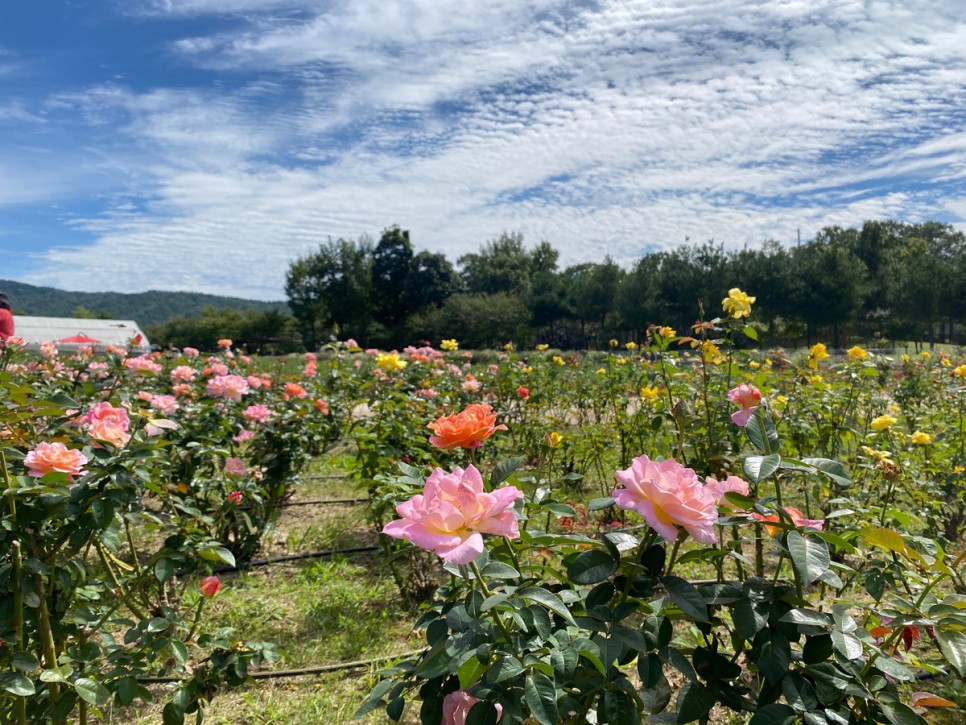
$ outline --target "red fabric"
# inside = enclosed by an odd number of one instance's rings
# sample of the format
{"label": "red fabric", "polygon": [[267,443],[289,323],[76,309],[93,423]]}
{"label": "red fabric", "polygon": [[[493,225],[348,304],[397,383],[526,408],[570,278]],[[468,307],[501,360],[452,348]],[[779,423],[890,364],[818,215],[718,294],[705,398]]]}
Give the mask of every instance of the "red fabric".
{"label": "red fabric", "polygon": [[5,340],[14,335],[14,320],[11,312],[6,309],[0,308],[0,340]]}

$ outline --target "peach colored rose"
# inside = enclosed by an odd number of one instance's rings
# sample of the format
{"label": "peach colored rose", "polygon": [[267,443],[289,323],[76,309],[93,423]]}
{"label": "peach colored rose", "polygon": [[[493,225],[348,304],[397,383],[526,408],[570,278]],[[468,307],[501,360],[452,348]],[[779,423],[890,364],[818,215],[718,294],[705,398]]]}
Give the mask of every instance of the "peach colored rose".
{"label": "peach colored rose", "polygon": [[74,476],[87,474],[82,468],[89,461],[81,451],[68,449],[64,444],[57,442],[51,443],[41,442],[24,457],[24,464],[28,469],[28,476],[39,478],[49,473],[56,472],[69,474],[66,480],[73,481]]}
{"label": "peach colored rose", "polygon": [[427,426],[436,434],[429,438],[430,445],[445,450],[458,447],[467,448],[474,448],[478,447],[497,430],[507,430],[505,425],[495,426],[496,414],[492,412],[491,406],[483,404],[471,404],[459,413],[441,417]]}
{"label": "peach colored rose", "polygon": [[100,402],[84,415],[83,422],[88,434],[93,440],[112,444],[117,447],[122,447],[130,440],[130,436],[127,432],[130,426],[129,418],[126,410],[122,407],[113,407],[107,402]]}
{"label": "peach colored rose", "polygon": [[678,527],[682,527],[698,542],[712,544],[718,541],[713,526],[718,516],[714,492],[700,483],[694,471],[671,459],[660,462],[652,461],[645,455],[634,459],[630,468],[616,473],[616,478],[623,485],[613,491],[612,496],[620,508],[634,510],[641,514],[652,528],[667,541],[676,541],[680,532]]}
{"label": "peach colored rose", "polygon": [[[824,520],[810,520],[805,518],[803,513],[799,509],[792,507],[783,507],[785,512],[796,527],[808,527],[822,530],[824,526]],[[780,536],[783,530],[780,526],[769,526],[767,522],[777,523],[783,520],[778,514],[773,514],[766,516],[755,512],[753,516],[756,520],[765,524],[765,528],[772,538]]]}

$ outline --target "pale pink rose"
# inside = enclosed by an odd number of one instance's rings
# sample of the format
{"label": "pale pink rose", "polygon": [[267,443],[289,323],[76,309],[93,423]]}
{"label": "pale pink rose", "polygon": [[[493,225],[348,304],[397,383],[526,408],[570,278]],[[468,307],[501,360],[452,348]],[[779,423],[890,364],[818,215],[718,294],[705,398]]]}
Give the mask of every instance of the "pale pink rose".
{"label": "pale pink rose", "polygon": [[488,372],[492,374],[496,374],[499,370],[499,366],[495,364],[492,364],[488,366]]}
{"label": "pale pink rose", "polygon": [[142,355],[137,357],[127,358],[124,362],[125,367],[132,372],[136,374],[141,374],[145,375],[150,374],[154,375],[158,373],[162,370],[162,366],[146,355]]}
{"label": "pale pink rose", "polygon": [[304,358],[308,361],[315,361],[317,358],[315,354],[311,352],[308,352],[304,353]]}
{"label": "pale pink rose", "polygon": [[387,535],[408,540],[420,548],[433,551],[448,563],[467,564],[474,560],[484,549],[482,534],[486,533],[515,538],[519,536],[518,522],[511,508],[515,500],[525,495],[513,486],[499,488],[490,493],[485,492],[481,475],[474,465],[470,465],[465,471],[458,466],[450,474],[437,467],[428,478],[422,493],[399,505],[396,509],[402,519],[390,522],[382,531]]}
{"label": "pale pink rose", "polygon": [[302,373],[303,377],[311,377],[315,376],[317,372],[317,368],[315,363],[311,363],[306,365],[303,369]]}
{"label": "pale pink rose", "polygon": [[209,369],[212,375],[219,376],[225,376],[229,374],[230,370],[227,365],[220,362],[213,362]]}
{"label": "pale pink rose", "polygon": [[462,385],[462,389],[466,392],[476,392],[480,390],[481,385],[478,380],[466,380]]}
{"label": "pale pink rose", "polygon": [[109,367],[108,363],[104,362],[97,361],[93,361],[88,364],[87,369],[91,371],[105,370]]}
{"label": "pale pink rose", "polygon": [[256,390],[262,388],[263,382],[261,378],[255,375],[249,375],[246,379],[248,383],[251,388]]}
{"label": "pale pink rose", "polygon": [[251,431],[243,428],[231,439],[236,442],[243,442],[249,440],[254,437],[254,433]]}
{"label": "pale pink rose", "polygon": [[359,346],[356,340],[351,338],[345,341],[345,344],[347,348],[358,348]]}
{"label": "pale pink rose", "polygon": [[372,356],[377,356],[380,352],[381,351],[377,348],[369,348],[364,351],[364,354]]}
{"label": "pale pink rose", "polygon": [[189,358],[197,358],[200,353],[198,349],[191,347],[185,347],[182,351],[185,356]]}
{"label": "pale pink rose", "polygon": [[152,408],[163,413],[166,416],[172,416],[180,407],[174,395],[153,395],[150,399],[150,404]]}
{"label": "pale pink rose", "polygon": [[733,505],[729,503],[725,497],[726,492],[734,492],[748,497],[750,491],[748,482],[736,476],[731,475],[721,482],[711,477],[706,477],[705,482],[705,488],[714,495],[716,504],[731,509],[736,509]]}
{"label": "pale pink rose", "polygon": [[170,375],[173,381],[182,382],[192,382],[196,376],[196,370],[189,366],[178,366],[171,370]]}
{"label": "pale pink rose", "polygon": [[[471,709],[480,700],[464,690],[460,690],[449,693],[444,699],[441,725],[464,725]],[[501,721],[503,708],[501,704],[494,704],[497,714],[497,722]]]}
{"label": "pale pink rose", "polygon": [[236,457],[229,457],[225,460],[224,469],[225,473],[231,475],[241,477],[247,475],[247,467],[243,459]]}
{"label": "pale pink rose", "polygon": [[28,469],[28,476],[39,478],[49,473],[56,472],[69,474],[65,480],[73,481],[75,475],[83,475],[88,472],[81,469],[89,461],[80,450],[68,450],[64,444],[57,442],[51,443],[41,442],[24,457],[24,464]]}
{"label": "pale pink rose", "polygon": [[113,407],[107,402],[100,402],[84,415],[84,422],[88,435],[96,441],[106,442],[118,447],[125,445],[130,439],[130,435],[126,432],[129,428],[130,423],[127,411],[122,407]]}
{"label": "pale pink rose", "polygon": [[50,358],[55,356],[58,354],[58,350],[55,344],[49,341],[46,341],[41,343],[39,350],[40,355],[46,358]]}
{"label": "pale pink rose", "polygon": [[356,359],[353,364],[356,369],[361,368],[362,364],[362,360],[360,359]]}
{"label": "pale pink rose", "polygon": [[698,542],[708,544],[716,543],[714,524],[718,516],[714,493],[700,483],[694,471],[671,459],[661,462],[651,461],[646,455],[634,459],[630,468],[614,474],[623,487],[614,489],[612,496],[620,508],[634,510],[641,514],[652,528],[667,541],[676,541],[679,534],[678,526],[682,527]]}
{"label": "pale pink rose", "polygon": [[126,348],[122,346],[116,346],[111,344],[105,345],[105,352],[110,355],[115,355],[122,358],[126,357],[128,353]]}
{"label": "pale pink rose", "polygon": [[250,389],[246,379],[238,375],[219,375],[210,379],[206,386],[206,392],[210,397],[225,398],[238,402],[241,401],[242,396],[248,393]]}
{"label": "pale pink rose", "polygon": [[416,394],[428,400],[438,397],[439,393],[433,388],[427,388],[425,389],[416,389]]}
{"label": "pale pink rose", "polygon": [[242,415],[245,420],[251,422],[266,423],[272,414],[272,411],[265,405],[260,404],[258,405],[251,405],[243,411]]}
{"label": "pale pink rose", "polygon": [[732,414],[731,418],[734,423],[741,427],[745,427],[753,416],[761,402],[762,396],[759,390],[752,385],[746,383],[742,383],[728,392],[727,396],[730,401],[738,404],[741,408]]}
{"label": "pale pink rose", "polygon": [[237,358],[242,364],[248,366],[252,364],[252,358],[247,355],[241,355]]}
{"label": "pale pink rose", "polygon": [[136,397],[140,400],[147,402],[152,398],[153,394],[149,391],[143,390],[139,390]]}
{"label": "pale pink rose", "polygon": [[180,383],[172,386],[172,391],[176,396],[181,397],[192,397],[192,391],[191,386],[186,383]]}

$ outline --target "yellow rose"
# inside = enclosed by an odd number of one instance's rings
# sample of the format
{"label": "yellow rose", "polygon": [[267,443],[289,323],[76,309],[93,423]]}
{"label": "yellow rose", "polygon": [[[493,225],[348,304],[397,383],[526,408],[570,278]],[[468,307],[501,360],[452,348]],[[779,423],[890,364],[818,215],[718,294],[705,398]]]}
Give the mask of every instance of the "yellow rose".
{"label": "yellow rose", "polygon": [[556,355],[552,357],[552,363],[559,366],[563,366],[565,363],[562,357]]}
{"label": "yellow rose", "polygon": [[446,339],[441,341],[440,348],[445,351],[455,351],[459,348],[457,340],[453,339]]}
{"label": "yellow rose", "polygon": [[640,389],[640,395],[642,399],[648,402],[652,402],[658,398],[660,391],[656,386],[646,386]]}
{"label": "yellow rose", "polygon": [[966,381],[966,363],[957,366],[954,370],[955,374]]}
{"label": "yellow rose", "polygon": [[819,362],[829,357],[826,346],[822,343],[816,343],[810,350],[808,361],[808,366],[813,369],[817,370],[819,366]]}
{"label": "yellow rose", "polygon": [[880,416],[879,416],[870,421],[870,427],[875,431],[882,431],[887,429],[894,425],[898,420],[891,415],[885,414]]}
{"label": "yellow rose", "polygon": [[856,345],[849,349],[847,353],[850,359],[856,361],[864,360],[868,358],[868,352],[860,346]]}
{"label": "yellow rose", "polygon": [[385,371],[392,371],[404,369],[408,363],[400,359],[399,355],[396,353],[378,353],[376,360],[376,366]]}
{"label": "yellow rose", "polygon": [[658,329],[658,333],[661,337],[668,338],[672,338],[676,336],[676,331],[672,328],[668,326],[663,326]]}
{"label": "yellow rose", "polygon": [[563,437],[560,433],[556,431],[549,433],[546,437],[547,444],[551,447],[556,447],[562,441]]}
{"label": "yellow rose", "polygon": [[911,436],[911,443],[914,445],[927,445],[932,443],[932,438],[930,435],[920,431],[915,431]]}
{"label": "yellow rose", "polygon": [[537,344],[536,346],[536,350],[539,351],[544,351],[548,349],[550,345],[546,344]]}
{"label": "yellow rose", "polygon": [[634,350],[637,348],[637,344],[635,342],[631,341],[625,344],[625,348],[628,350]]}
{"label": "yellow rose", "polygon": [[737,287],[729,290],[728,296],[722,300],[722,305],[723,309],[728,315],[736,320],[750,315],[751,305],[756,301],[756,297],[750,296]]}

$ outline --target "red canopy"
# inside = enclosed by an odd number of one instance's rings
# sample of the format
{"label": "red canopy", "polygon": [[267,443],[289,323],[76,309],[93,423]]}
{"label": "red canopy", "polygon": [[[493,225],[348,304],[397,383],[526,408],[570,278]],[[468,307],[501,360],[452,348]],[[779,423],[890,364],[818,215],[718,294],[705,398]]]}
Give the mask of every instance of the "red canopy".
{"label": "red canopy", "polygon": [[56,343],[71,344],[69,343],[80,344],[96,344],[101,341],[87,336],[82,333],[78,333],[77,335],[63,338],[55,341]]}

